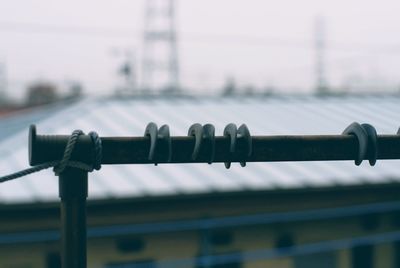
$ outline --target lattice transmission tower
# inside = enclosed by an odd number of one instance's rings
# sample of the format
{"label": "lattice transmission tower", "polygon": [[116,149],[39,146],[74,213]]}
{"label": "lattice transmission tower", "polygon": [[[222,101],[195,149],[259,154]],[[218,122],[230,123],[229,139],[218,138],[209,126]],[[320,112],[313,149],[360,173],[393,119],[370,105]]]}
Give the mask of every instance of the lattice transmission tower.
{"label": "lattice transmission tower", "polygon": [[177,36],[175,16],[175,0],[145,0],[145,7],[144,29],[143,40],[142,78],[141,88],[148,93],[168,93],[177,94],[180,92],[179,77],[179,67],[177,41]]}

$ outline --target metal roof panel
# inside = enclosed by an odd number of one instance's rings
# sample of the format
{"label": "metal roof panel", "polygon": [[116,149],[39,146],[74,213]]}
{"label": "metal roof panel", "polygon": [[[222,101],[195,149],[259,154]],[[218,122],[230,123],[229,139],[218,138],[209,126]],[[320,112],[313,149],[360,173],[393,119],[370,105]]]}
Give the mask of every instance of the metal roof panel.
{"label": "metal roof panel", "polygon": [[[19,129],[0,139],[0,165],[2,174],[10,173],[27,167],[27,130],[30,123],[37,123],[39,133],[54,134],[66,134],[77,128],[86,131],[95,130],[102,136],[135,136],[142,135],[148,122],[155,122],[159,125],[168,124],[172,135],[186,135],[190,125],[197,122],[204,124],[211,123],[216,126],[216,134],[221,135],[226,124],[233,122],[237,124],[246,123],[253,135],[340,134],[345,127],[354,121],[372,123],[381,134],[395,133],[399,125],[400,97],[395,96],[341,97],[264,97],[209,98],[155,99],[87,99],[55,112],[41,112],[40,116],[28,117],[22,114],[13,118],[14,122],[9,118],[0,121],[0,126],[19,125]],[[364,162],[361,167],[357,167],[351,162],[332,162],[250,163],[244,169],[235,163],[230,170],[225,170],[223,164],[207,165],[203,164],[163,165],[156,167],[149,165],[103,166],[101,171],[90,174],[90,198],[103,198],[136,197],[152,195],[171,195],[210,192],[277,189],[311,187],[328,187],[340,185],[354,185],[366,183],[380,183],[400,181],[399,161],[379,161],[375,167],[370,167]],[[43,202],[58,199],[57,178],[48,170],[8,183],[0,188],[0,202],[8,203],[23,202]]]}

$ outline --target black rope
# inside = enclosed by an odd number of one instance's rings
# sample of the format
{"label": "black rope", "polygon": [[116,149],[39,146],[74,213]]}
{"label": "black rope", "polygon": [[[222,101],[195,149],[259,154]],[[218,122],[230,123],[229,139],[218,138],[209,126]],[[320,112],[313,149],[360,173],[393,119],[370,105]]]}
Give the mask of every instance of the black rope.
{"label": "black rope", "polygon": [[83,131],[79,130],[74,130],[70,136],[64,151],[63,158],[59,161],[54,161],[45,163],[26,169],[4,176],[0,177],[0,183],[8,181],[22,177],[52,167],[56,176],[60,175],[64,171],[67,166],[76,168],[91,172],[94,170],[98,170],[101,168],[102,152],[102,144],[100,138],[96,132],[91,132],[87,135],[89,135],[93,144],[93,160],[92,165],[87,164],[82,162],[74,161],[69,161],[79,136],[84,135]]}

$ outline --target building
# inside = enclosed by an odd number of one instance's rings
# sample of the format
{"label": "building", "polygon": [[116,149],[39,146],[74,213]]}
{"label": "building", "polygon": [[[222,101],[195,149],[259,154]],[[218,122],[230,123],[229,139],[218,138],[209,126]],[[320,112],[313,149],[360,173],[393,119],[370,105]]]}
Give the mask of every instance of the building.
{"label": "building", "polygon": [[[158,165],[103,166],[102,170],[89,174],[88,235],[88,267],[118,268],[123,267],[279,267],[287,268],[316,267],[400,267],[400,174],[399,161],[379,161],[374,168],[365,163],[358,168],[353,162],[249,163],[245,169],[234,163],[228,171],[222,164]],[[27,130],[29,123],[36,123],[39,134],[68,134],[74,129],[95,130],[102,136],[142,136],[146,125],[150,121],[160,124],[169,124],[172,135],[186,135],[190,125],[195,122],[215,124],[218,136],[227,123],[246,123],[253,135],[340,134],[352,121],[367,122],[375,126],[379,134],[394,134],[399,126],[400,96],[279,97],[279,95],[225,98],[184,98],[86,99],[71,105],[56,104],[1,119],[0,147],[0,169],[2,174],[7,174],[27,167]],[[59,240],[58,182],[52,171],[48,170],[0,185],[0,268],[59,267]]]}

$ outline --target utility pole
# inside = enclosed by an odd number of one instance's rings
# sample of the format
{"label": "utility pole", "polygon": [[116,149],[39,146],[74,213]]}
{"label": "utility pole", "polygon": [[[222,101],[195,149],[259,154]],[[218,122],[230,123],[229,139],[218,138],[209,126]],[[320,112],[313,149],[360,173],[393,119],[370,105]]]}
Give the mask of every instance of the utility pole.
{"label": "utility pole", "polygon": [[119,74],[125,78],[125,89],[127,93],[136,93],[137,88],[136,83],[136,71],[135,60],[133,54],[133,52],[129,50],[126,50],[124,56],[124,60],[120,67],[119,72]]}
{"label": "utility pole", "polygon": [[326,64],[325,60],[326,54],[326,49],[325,22],[324,18],[319,16],[315,20],[315,31],[314,35],[315,41],[315,66],[316,84],[315,86],[317,93],[323,95],[329,93],[329,88],[326,76]]}
{"label": "utility pole", "polygon": [[143,41],[142,79],[142,89],[147,93],[166,93],[177,94],[180,92],[179,77],[179,67],[177,41],[177,36],[175,16],[175,0],[146,0],[145,7],[145,11]]}
{"label": "utility pole", "polygon": [[118,94],[129,95],[138,94],[137,77],[136,60],[135,55],[135,51],[130,48],[125,48],[115,47],[110,50],[112,56],[117,57],[122,61],[118,66],[117,75],[123,79],[122,85],[117,88],[115,93]]}

